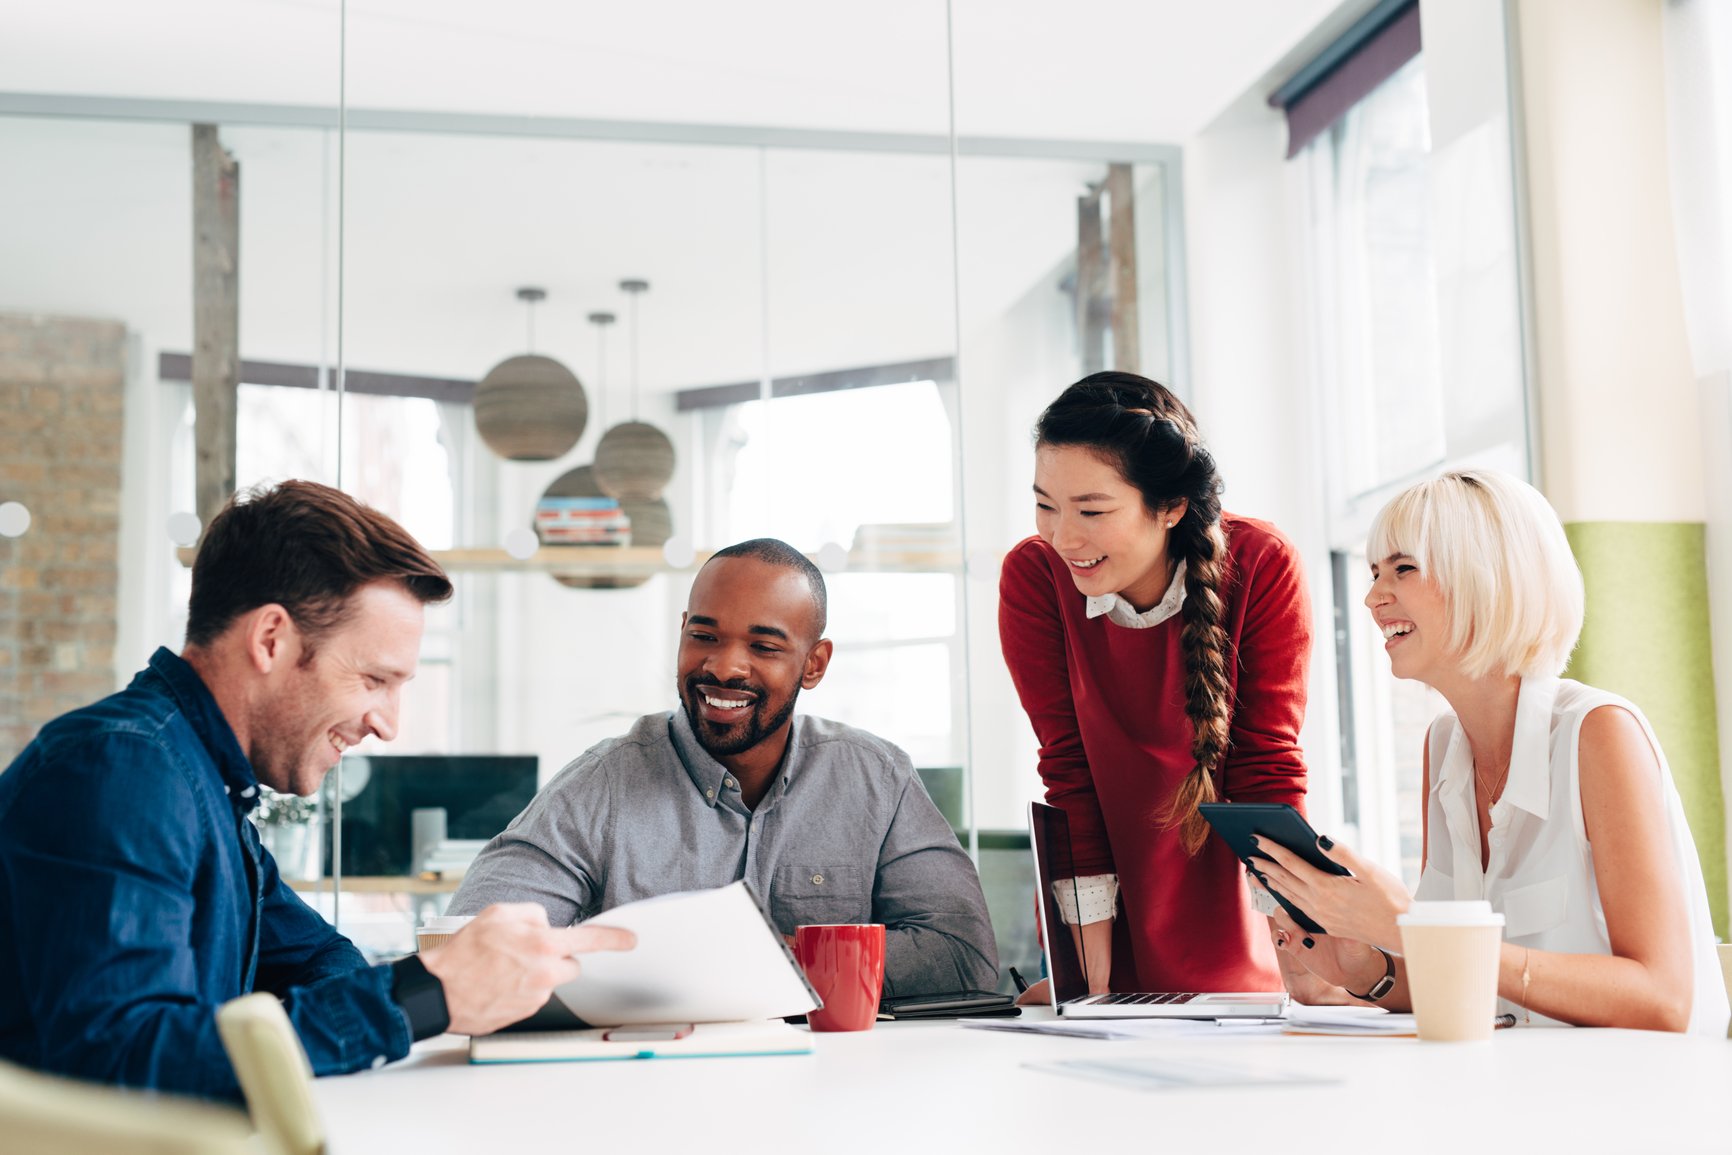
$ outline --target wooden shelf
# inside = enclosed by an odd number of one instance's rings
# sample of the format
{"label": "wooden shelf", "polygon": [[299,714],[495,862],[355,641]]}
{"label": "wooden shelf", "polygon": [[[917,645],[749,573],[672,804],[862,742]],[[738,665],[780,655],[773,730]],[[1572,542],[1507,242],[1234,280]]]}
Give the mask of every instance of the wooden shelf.
{"label": "wooden shelf", "polygon": [[[343,893],[432,895],[454,893],[461,884],[462,878],[426,878],[415,876],[343,876],[340,889]],[[285,880],[291,889],[300,894],[327,892],[331,889],[331,878]]]}
{"label": "wooden shelf", "polygon": [[[536,572],[579,577],[637,577],[672,571],[659,547],[580,546],[541,546],[529,558],[517,559],[502,549],[457,549],[429,552],[450,573],[494,572]],[[705,552],[695,557],[692,568],[707,560],[711,554]]]}

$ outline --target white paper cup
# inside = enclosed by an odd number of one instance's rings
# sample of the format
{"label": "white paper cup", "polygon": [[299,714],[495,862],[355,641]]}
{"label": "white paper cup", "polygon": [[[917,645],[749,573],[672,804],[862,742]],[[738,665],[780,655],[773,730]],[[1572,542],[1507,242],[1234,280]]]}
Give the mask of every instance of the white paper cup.
{"label": "white paper cup", "polygon": [[426,919],[416,932],[418,950],[423,952],[446,942],[460,929],[471,921],[474,916],[434,916]]}
{"label": "white paper cup", "polygon": [[1398,919],[1409,991],[1419,1037],[1428,1041],[1470,1041],[1491,1038],[1497,1002],[1497,981],[1504,920],[1485,900],[1415,902]]}

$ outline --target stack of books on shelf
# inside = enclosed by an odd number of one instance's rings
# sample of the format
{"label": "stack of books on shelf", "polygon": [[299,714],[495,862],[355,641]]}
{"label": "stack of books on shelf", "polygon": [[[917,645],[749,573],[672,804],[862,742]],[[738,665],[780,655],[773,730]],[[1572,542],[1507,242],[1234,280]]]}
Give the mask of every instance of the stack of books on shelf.
{"label": "stack of books on shelf", "polygon": [[535,513],[535,529],[541,541],[549,545],[592,545],[625,546],[631,542],[630,520],[613,497],[543,497],[538,501]]}

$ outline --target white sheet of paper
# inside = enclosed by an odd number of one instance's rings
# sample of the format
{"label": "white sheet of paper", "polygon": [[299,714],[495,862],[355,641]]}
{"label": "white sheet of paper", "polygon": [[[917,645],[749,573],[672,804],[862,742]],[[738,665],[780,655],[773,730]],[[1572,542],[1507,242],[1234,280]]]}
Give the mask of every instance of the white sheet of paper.
{"label": "white sheet of paper", "polygon": [[1291,1005],[1287,1033],[1355,1034],[1393,1036],[1412,1035],[1416,1033],[1416,1023],[1413,1014],[1391,1013],[1380,1007],[1366,1006],[1308,1006],[1296,1003]]}
{"label": "white sheet of paper", "polygon": [[1145,1039],[1184,1036],[1224,1037],[1250,1034],[1281,1034],[1284,1020],[1113,1019],[1109,1020],[1059,1020],[980,1019],[961,1021],[964,1028],[1096,1039]]}
{"label": "white sheet of paper", "polygon": [[678,1022],[719,1022],[801,1015],[820,1005],[776,930],[767,920],[743,881],[715,889],[667,894],[613,908],[586,921],[592,925],[625,928],[637,933],[637,946],[629,952],[598,952],[581,955],[581,976],[555,990],[557,997],[575,1014],[594,1026]]}

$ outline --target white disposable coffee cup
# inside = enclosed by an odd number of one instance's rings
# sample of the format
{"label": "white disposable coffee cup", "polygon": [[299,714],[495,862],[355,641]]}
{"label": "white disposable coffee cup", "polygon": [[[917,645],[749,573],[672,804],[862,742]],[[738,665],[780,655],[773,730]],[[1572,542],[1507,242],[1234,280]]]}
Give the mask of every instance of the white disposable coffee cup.
{"label": "white disposable coffee cup", "polygon": [[1398,919],[1407,981],[1419,1038],[1431,1041],[1465,1041],[1489,1039],[1493,1032],[1497,1001],[1497,980],[1505,917],[1483,900],[1414,902]]}
{"label": "white disposable coffee cup", "polygon": [[416,931],[418,951],[425,951],[442,944],[450,939],[460,929],[471,921],[474,916],[447,916],[427,917]]}

